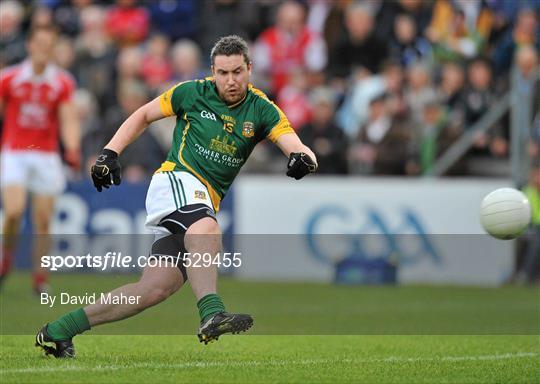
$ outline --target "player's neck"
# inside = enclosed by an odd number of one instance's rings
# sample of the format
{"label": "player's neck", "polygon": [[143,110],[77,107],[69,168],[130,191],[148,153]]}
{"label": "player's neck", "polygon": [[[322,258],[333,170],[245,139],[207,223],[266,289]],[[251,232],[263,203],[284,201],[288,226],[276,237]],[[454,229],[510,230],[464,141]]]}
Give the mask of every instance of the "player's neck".
{"label": "player's neck", "polygon": [[47,64],[38,63],[34,62],[31,61],[32,69],[35,75],[41,75],[44,73],[47,66]]}

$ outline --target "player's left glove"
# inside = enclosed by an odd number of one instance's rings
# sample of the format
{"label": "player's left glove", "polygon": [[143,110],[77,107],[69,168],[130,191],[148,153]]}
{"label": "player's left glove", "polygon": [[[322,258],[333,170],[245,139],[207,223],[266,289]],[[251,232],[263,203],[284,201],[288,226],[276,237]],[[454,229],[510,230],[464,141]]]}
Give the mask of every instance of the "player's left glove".
{"label": "player's left glove", "polygon": [[286,174],[287,176],[292,177],[298,180],[302,178],[309,173],[313,173],[317,171],[317,164],[311,159],[309,155],[302,153],[291,153],[288,162],[288,170]]}
{"label": "player's left glove", "polygon": [[121,181],[121,167],[118,159],[118,155],[115,151],[105,148],[98,157],[95,164],[91,168],[91,175],[94,185],[98,192],[102,192],[102,188],[109,188],[112,184],[116,185],[120,185]]}

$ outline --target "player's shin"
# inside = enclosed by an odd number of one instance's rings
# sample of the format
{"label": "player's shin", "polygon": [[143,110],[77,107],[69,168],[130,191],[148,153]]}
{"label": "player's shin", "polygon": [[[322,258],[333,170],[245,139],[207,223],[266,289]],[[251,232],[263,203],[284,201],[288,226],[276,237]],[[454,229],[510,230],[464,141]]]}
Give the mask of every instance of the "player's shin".
{"label": "player's shin", "polygon": [[50,248],[51,241],[49,235],[45,234],[34,235],[34,240],[32,252],[32,279],[33,289],[35,293],[39,295],[44,292],[48,292],[50,289],[48,285],[48,278],[49,274],[47,269],[41,267],[41,258],[43,255],[47,255]]}
{"label": "player's shin", "polygon": [[[185,239],[185,244],[187,251],[184,258],[184,264],[186,268],[187,275],[190,281],[193,292],[196,298],[200,316],[202,321],[217,313],[225,311],[225,307],[221,299],[217,293],[217,266],[212,263],[207,264],[201,261],[201,255],[207,254],[212,255],[212,259],[221,249],[221,233],[215,233],[207,234],[187,233]],[[194,224],[192,230],[197,231],[198,227],[209,226],[210,228],[217,225],[213,219],[206,218]],[[220,231],[217,228],[216,232]]]}

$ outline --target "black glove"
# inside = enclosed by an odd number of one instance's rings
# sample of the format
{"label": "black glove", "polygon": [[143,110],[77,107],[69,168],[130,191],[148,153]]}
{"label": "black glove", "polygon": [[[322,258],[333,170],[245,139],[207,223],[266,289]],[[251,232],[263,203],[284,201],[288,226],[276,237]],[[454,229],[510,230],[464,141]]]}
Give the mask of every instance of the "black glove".
{"label": "black glove", "polygon": [[291,153],[288,162],[288,170],[286,174],[287,176],[292,177],[298,180],[302,178],[309,173],[313,173],[317,171],[317,166],[313,160],[307,154],[303,153]]}
{"label": "black glove", "polygon": [[121,167],[118,158],[118,154],[114,151],[105,148],[98,157],[95,164],[91,168],[91,175],[94,185],[98,192],[102,192],[102,188],[109,188],[114,182],[114,185],[120,185],[121,181]]}

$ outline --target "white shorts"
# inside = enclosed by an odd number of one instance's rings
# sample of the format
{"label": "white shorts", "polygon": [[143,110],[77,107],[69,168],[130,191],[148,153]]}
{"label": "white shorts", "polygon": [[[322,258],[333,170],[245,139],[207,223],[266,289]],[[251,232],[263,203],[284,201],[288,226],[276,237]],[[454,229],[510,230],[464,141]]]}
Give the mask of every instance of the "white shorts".
{"label": "white shorts", "polygon": [[0,157],[0,165],[1,171],[0,182],[3,188],[7,186],[18,185],[23,186],[33,193],[43,195],[57,195],[63,192],[66,185],[66,181],[63,170],[62,162],[59,154],[52,152],[21,150],[2,150]]}
{"label": "white shorts", "polygon": [[173,171],[157,173],[153,175],[147,194],[146,201],[146,208],[147,212],[146,227],[156,235],[170,234],[167,230],[158,224],[164,217],[181,208],[187,205],[196,204],[206,204],[214,213],[214,210],[209,193],[205,185],[200,182],[196,177],[187,172]]}

